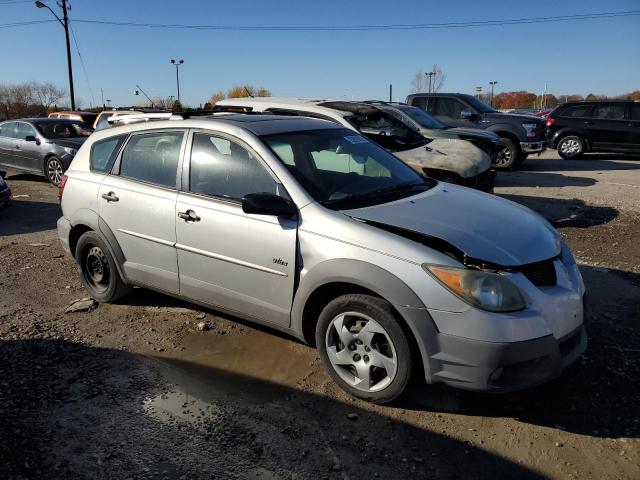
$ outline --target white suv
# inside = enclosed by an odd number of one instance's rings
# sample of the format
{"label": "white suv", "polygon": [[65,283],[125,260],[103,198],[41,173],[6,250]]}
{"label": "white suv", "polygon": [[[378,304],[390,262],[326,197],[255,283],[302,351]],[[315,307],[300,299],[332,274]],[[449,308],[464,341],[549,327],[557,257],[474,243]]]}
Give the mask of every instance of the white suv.
{"label": "white suv", "polygon": [[325,121],[296,117],[232,115],[216,118],[136,123],[95,132],[79,151],[61,183],[62,212],[57,228],[64,247],[77,261],[85,287],[96,300],[108,303],[126,294],[132,285],[143,286],[285,331],[317,347],[333,379],[348,392],[374,402],[388,402],[403,393],[412,373],[422,373],[427,382],[440,382],[466,389],[503,391],[523,388],[555,377],[587,348],[583,316],[584,285],[571,253],[545,219],[523,207],[491,195],[423,177],[382,148],[352,130]]}

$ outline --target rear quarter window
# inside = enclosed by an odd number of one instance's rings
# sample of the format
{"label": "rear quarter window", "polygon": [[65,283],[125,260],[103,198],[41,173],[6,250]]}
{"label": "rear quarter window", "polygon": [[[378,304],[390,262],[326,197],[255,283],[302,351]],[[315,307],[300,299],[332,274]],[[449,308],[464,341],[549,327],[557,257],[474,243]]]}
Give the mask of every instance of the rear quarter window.
{"label": "rear quarter window", "polygon": [[90,167],[91,171],[104,172],[110,171],[112,167],[119,150],[126,138],[126,135],[122,135],[95,142],[91,147],[90,162]]}
{"label": "rear quarter window", "polygon": [[593,107],[592,105],[578,105],[572,106],[567,108],[558,115],[562,117],[573,118],[579,118],[590,117]]}

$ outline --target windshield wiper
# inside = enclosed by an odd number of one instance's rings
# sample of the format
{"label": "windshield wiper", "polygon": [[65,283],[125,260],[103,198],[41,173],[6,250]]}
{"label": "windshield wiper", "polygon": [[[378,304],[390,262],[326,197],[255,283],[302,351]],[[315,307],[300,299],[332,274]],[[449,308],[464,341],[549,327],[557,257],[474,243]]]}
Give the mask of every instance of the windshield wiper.
{"label": "windshield wiper", "polygon": [[410,190],[416,187],[423,186],[433,187],[434,183],[424,180],[425,181],[414,182],[416,181],[405,182],[390,186],[366,192],[348,194],[345,196],[340,198],[327,200],[321,203],[326,204],[334,204],[345,201],[353,200],[357,200],[365,198],[397,192],[405,190]]}

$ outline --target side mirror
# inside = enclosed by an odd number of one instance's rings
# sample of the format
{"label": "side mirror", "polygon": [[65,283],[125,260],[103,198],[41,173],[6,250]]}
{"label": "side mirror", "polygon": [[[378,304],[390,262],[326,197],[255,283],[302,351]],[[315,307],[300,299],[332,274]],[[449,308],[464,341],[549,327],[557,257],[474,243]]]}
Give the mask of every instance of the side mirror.
{"label": "side mirror", "polygon": [[30,142],[34,142],[37,144],[39,144],[39,140],[35,136],[31,135],[27,135],[25,138],[25,141]]}
{"label": "side mirror", "polygon": [[290,218],[294,217],[297,213],[297,208],[290,200],[271,193],[252,193],[245,196],[242,200],[242,208],[244,213],[260,215],[265,215]]}
{"label": "side mirror", "polygon": [[471,120],[475,119],[477,114],[472,110],[470,109],[465,109],[461,111],[460,115],[460,119]]}

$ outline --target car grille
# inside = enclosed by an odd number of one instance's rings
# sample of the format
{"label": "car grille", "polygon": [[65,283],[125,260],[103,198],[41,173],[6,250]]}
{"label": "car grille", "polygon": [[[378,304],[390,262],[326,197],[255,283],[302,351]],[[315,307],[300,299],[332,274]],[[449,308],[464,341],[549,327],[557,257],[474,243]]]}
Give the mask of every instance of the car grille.
{"label": "car grille", "polygon": [[553,259],[542,261],[518,267],[517,270],[526,276],[529,281],[536,286],[540,287],[547,286],[555,286],[557,282],[556,272]]}

